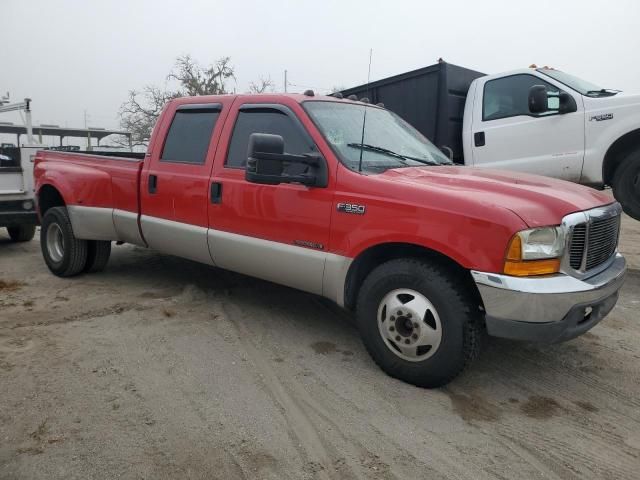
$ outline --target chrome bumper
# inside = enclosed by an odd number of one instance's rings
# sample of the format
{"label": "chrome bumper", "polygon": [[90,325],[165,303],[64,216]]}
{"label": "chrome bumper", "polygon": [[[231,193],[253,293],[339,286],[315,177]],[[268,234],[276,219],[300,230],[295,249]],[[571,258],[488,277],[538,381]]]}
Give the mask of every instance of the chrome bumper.
{"label": "chrome bumper", "polygon": [[626,261],[620,254],[616,254],[607,268],[590,278],[580,279],[564,274],[541,277],[516,277],[475,271],[471,271],[482,298],[484,306],[488,333],[495,336],[534,341],[553,342],[567,340],[586,332],[608,314],[615,304],[626,273]]}

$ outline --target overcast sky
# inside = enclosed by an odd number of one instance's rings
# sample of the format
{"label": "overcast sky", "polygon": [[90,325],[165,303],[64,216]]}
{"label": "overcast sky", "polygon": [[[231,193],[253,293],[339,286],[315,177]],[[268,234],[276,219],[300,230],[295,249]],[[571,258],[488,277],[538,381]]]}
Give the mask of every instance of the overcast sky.
{"label": "overcast sky", "polygon": [[[90,127],[118,127],[117,111],[129,91],[150,84],[163,84],[177,56],[188,53],[204,65],[224,56],[231,56],[238,80],[227,87],[246,92],[250,81],[270,76],[279,91],[283,88],[283,70],[288,69],[290,83],[324,92],[335,86],[352,86],[366,82],[369,48],[373,48],[372,80],[432,64],[441,56],[445,61],[488,73],[525,67],[532,63],[557,67],[606,87],[640,92],[640,1],[533,1],[499,0],[467,2],[451,0],[429,1],[339,1],[309,2],[289,0],[255,1],[231,0],[132,0],[122,1],[64,0],[0,0],[0,92],[10,91],[12,100],[32,97],[35,123],[83,126],[85,109]],[[21,121],[12,114],[0,114],[0,121]]]}

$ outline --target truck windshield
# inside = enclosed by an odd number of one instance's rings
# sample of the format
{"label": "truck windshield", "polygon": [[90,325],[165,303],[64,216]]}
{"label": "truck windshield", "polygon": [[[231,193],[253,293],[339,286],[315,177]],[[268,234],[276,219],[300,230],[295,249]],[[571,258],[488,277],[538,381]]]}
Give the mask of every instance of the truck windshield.
{"label": "truck windshield", "polygon": [[[451,164],[449,159],[415,129],[399,117],[391,112],[379,107],[335,101],[305,101],[303,106],[344,165],[353,170],[358,170],[362,154],[362,171],[369,173],[378,173],[387,169],[413,166]],[[362,132],[365,110],[366,108],[366,121],[363,141]]]}
{"label": "truck windshield", "polygon": [[538,72],[548,76],[569,87],[583,95],[595,97],[615,95],[620,91],[603,88],[594,84],[559,70],[544,68],[537,68]]}

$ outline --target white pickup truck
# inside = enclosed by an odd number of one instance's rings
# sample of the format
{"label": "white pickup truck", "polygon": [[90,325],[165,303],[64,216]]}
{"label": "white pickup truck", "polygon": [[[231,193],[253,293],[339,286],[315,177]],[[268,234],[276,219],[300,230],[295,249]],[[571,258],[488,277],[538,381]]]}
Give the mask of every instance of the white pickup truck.
{"label": "white pickup truck", "polygon": [[640,219],[640,95],[633,95],[598,86],[556,69],[531,67],[493,75],[488,75],[444,62],[434,65],[343,91],[344,96],[366,97],[373,103],[381,102],[413,125],[455,161],[467,165],[505,169],[534,173],[567,180],[599,188],[610,186],[625,212],[636,219]]}
{"label": "white pickup truck", "polygon": [[34,236],[38,221],[33,190],[33,157],[39,147],[1,147],[0,152],[0,228],[6,227],[11,239],[16,242],[30,241]]}

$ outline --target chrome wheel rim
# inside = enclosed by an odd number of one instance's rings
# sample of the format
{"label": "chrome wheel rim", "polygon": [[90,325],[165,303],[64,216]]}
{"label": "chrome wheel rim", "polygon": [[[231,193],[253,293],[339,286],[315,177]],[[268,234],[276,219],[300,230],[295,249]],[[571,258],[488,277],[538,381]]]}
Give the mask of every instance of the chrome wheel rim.
{"label": "chrome wheel rim", "polygon": [[383,297],[378,309],[378,325],[379,331],[387,347],[397,356],[405,360],[415,362],[424,360],[435,354],[442,340],[442,331],[441,322],[437,311],[432,303],[422,294],[412,289],[395,289]]}
{"label": "chrome wheel rim", "polygon": [[46,245],[49,256],[56,263],[61,262],[64,256],[64,245],[62,229],[60,227],[57,223],[53,223],[48,226],[46,234]]}

